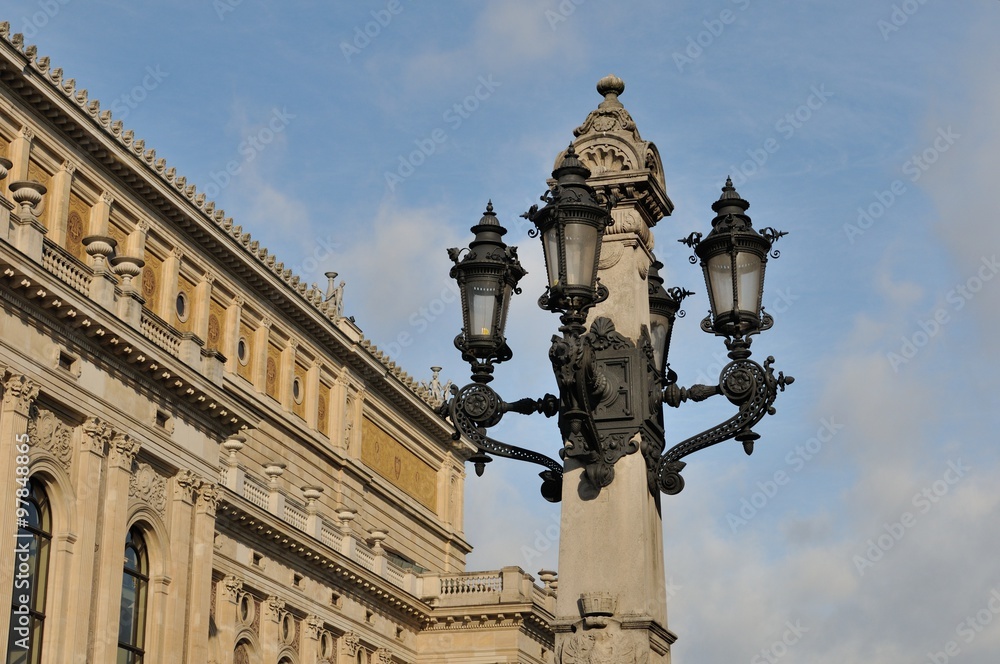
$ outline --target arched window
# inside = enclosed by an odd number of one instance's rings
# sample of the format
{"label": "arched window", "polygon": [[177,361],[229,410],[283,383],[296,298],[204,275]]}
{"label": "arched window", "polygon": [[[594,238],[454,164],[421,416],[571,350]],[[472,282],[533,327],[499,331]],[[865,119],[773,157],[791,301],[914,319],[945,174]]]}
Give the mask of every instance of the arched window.
{"label": "arched window", "polygon": [[234,664],[250,664],[251,659],[247,643],[242,641],[236,646],[234,653]]}
{"label": "arched window", "polygon": [[146,615],[148,580],[148,559],[145,543],[139,530],[133,527],[127,535],[124,552],[124,563],[120,612],[118,655],[117,664],[142,664],[144,660],[144,638]]}
{"label": "arched window", "polygon": [[51,538],[51,515],[46,494],[38,482],[29,482],[27,497],[18,499],[18,507],[23,509],[25,513],[18,512],[19,529],[15,545],[15,562],[11,619],[10,623],[7,658],[8,664],[36,664],[40,661],[45,619],[45,598],[48,575],[49,550]]}

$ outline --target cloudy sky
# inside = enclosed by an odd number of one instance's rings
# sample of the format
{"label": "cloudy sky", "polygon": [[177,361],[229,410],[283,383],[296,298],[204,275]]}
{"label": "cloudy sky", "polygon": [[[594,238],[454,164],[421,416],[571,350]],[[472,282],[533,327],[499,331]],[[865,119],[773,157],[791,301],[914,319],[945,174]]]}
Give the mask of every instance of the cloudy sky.
{"label": "cloudy sky", "polygon": [[[645,139],[658,145],[676,212],[654,230],[668,282],[698,291],[674,336],[671,363],[683,384],[714,380],[725,354],[721,341],[697,330],[707,305],[700,273],[676,239],[707,228],[720,187],[731,174],[757,225],[790,231],[768,269],[765,301],[777,322],[753,347],[798,380],[758,429],[763,437],[751,458],[732,442],[689,458],[686,491],[662,501],[671,629],[679,634],[675,662],[994,663],[1000,655],[1000,503],[996,335],[1000,322],[1000,232],[994,191],[1000,147],[1000,48],[995,38],[1000,2],[924,0],[598,2],[590,0],[419,3],[403,0],[340,3],[246,0],[183,1],[7,0],[2,17],[167,160],[305,279],[322,283],[322,272],[335,269],[346,282],[346,310],[369,336],[419,378],[439,363],[456,383],[469,376],[451,342],[461,325],[444,248],[467,243],[489,197],[530,273],[512,309],[509,336],[516,358],[498,369],[497,388],[510,399],[556,391],[544,354],[558,320],[534,305],[542,289],[541,251],[518,216],[542,193],[555,156],[599,100],[593,84],[608,72],[626,80],[625,103]],[[540,500],[534,469],[499,460],[467,483],[467,534],[475,546],[469,569],[519,565],[531,572],[557,565],[558,508]],[[668,412],[668,444],[728,418],[725,406],[705,403]],[[554,422],[523,419],[501,425],[496,436],[555,455],[559,443]]]}

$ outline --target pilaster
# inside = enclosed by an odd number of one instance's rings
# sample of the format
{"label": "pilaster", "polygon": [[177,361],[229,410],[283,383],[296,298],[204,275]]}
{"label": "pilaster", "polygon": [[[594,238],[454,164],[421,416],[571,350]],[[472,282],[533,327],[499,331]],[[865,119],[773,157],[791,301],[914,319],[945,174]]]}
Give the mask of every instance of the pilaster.
{"label": "pilaster", "polygon": [[280,623],[285,610],[285,601],[275,596],[270,596],[261,604],[262,614],[260,625],[260,638],[262,654],[261,662],[277,662],[280,646]]}
{"label": "pilaster", "polygon": [[221,346],[222,353],[226,358],[226,370],[230,373],[236,373],[239,361],[237,347],[240,335],[241,317],[242,308],[245,302],[242,296],[236,295],[227,308],[225,324]]}
{"label": "pilaster", "polygon": [[[0,541],[5,542],[0,548],[0,599],[6,615],[12,605],[13,574],[15,559],[14,545],[18,531],[17,516],[14,506],[19,504],[17,490],[23,487],[14,479],[21,478],[27,479],[27,463],[19,463],[17,457],[27,457],[27,453],[21,454],[21,450],[30,450],[31,442],[27,435],[29,408],[39,393],[39,387],[28,376],[7,373],[5,367],[0,367],[0,378],[4,379],[2,401],[0,405],[0,479],[0,499],[6,507],[0,511]],[[0,652],[7,652],[9,634],[7,628],[0,630]],[[24,473],[18,474],[18,467],[25,467]]]}
{"label": "pilaster", "polygon": [[208,321],[210,313],[211,295],[214,282],[216,278],[213,273],[205,273],[195,289],[191,317],[191,330],[201,339],[208,339]]}
{"label": "pilaster", "polygon": [[187,642],[187,656],[185,661],[191,664],[207,662],[209,658],[208,646],[211,599],[212,567],[214,555],[214,540],[216,509],[219,498],[219,489],[215,484],[202,481],[199,487],[194,517],[192,558],[190,573],[189,612]]}
{"label": "pilaster", "polygon": [[272,321],[269,317],[264,317],[261,322],[260,326],[254,331],[253,351],[254,355],[253,363],[254,373],[254,378],[253,383],[258,392],[266,393],[266,383],[267,359],[270,337],[270,329],[272,325]]}
{"label": "pilaster", "polygon": [[[123,554],[128,527],[127,519],[128,515],[129,484],[132,466],[140,447],[138,442],[128,434],[116,433],[110,444],[107,464],[108,472],[102,511],[103,518],[100,529],[96,579],[93,587],[103,589],[94,598],[92,633],[92,662],[110,662],[116,658],[123,566]],[[158,588],[151,577],[149,590],[151,603]]]}
{"label": "pilaster", "polygon": [[349,393],[349,380],[346,369],[342,369],[334,382],[331,391],[331,395],[329,432],[331,442],[335,447],[343,449],[348,448],[347,413],[347,404]]}
{"label": "pilaster", "polygon": [[[89,616],[93,610],[95,569],[99,512],[93,507],[100,504],[101,488],[105,480],[104,465],[106,450],[111,441],[113,432],[107,423],[96,417],[90,417],[81,425],[80,446],[74,467],[75,505],[79,520],[78,526],[79,536],[70,576],[75,582],[65,590],[69,596],[66,615]],[[72,662],[79,664],[85,663],[89,645],[90,625],[89,620],[73,620],[64,625],[64,641],[67,654],[61,661]]]}
{"label": "pilaster", "polygon": [[70,192],[74,173],[77,165],[69,161],[64,161],[60,168],[53,176],[49,184],[48,203],[50,207],[48,214],[49,239],[61,246],[66,247],[67,221],[68,217]]}
{"label": "pilaster", "polygon": [[178,288],[179,269],[183,256],[181,249],[174,248],[167,256],[163,262],[161,268],[159,300],[156,304],[156,310],[162,318],[170,324],[174,325],[175,318],[174,314]]}
{"label": "pilaster", "polygon": [[281,350],[280,363],[277,380],[278,384],[277,391],[280,403],[283,409],[287,412],[291,412],[293,407],[292,385],[294,373],[296,355],[298,343],[295,339],[290,339],[285,348]]}
{"label": "pilaster", "polygon": [[189,614],[189,606],[192,600],[192,590],[198,587],[188,578],[192,563],[192,527],[194,519],[194,506],[196,491],[202,480],[190,470],[181,470],[172,479],[172,495],[169,512],[170,556],[176,575],[176,591],[173,595],[169,619],[165,620],[165,641],[172,646],[166,651],[167,662],[180,664],[186,651],[186,641],[189,637],[185,630]]}
{"label": "pilaster", "polygon": [[315,360],[305,374],[305,418],[308,427],[312,429],[319,429],[318,417],[320,392],[320,385],[322,370],[322,365],[320,361]]}
{"label": "pilaster", "polygon": [[[10,171],[10,175],[7,181],[7,187],[13,181],[27,180],[30,155],[31,145],[35,135],[32,129],[27,126],[23,126],[18,135],[14,138],[9,147],[9,157],[13,165]],[[9,193],[9,189],[4,186],[4,193]]]}
{"label": "pilaster", "polygon": [[221,657],[219,664],[233,664],[238,615],[238,601],[243,588],[243,579],[232,575],[228,575],[218,582],[215,620],[217,628],[216,640],[219,646],[217,650]]}

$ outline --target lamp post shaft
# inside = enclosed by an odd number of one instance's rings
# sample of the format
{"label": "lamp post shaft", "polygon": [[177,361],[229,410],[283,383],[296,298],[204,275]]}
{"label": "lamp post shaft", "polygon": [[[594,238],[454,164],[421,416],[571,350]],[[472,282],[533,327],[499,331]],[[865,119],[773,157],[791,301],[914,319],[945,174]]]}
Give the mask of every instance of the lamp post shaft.
{"label": "lamp post shaft", "polygon": [[[559,552],[559,587],[555,622],[557,662],[570,663],[599,660],[600,652],[610,653],[609,663],[642,662],[670,664],[669,648],[675,637],[667,629],[666,591],[659,492],[650,492],[646,464],[641,450],[618,459],[614,466],[614,481],[599,490],[584,479],[584,464],[577,457],[565,457]],[[649,296],[646,278],[652,259],[652,226],[673,208],[663,188],[662,167],[653,145],[642,141],[617,97],[623,88],[619,80],[609,76],[597,85],[605,100],[578,130],[575,148],[581,160],[595,173],[587,182],[601,193],[617,198],[611,211],[615,222],[604,234],[598,276],[610,295],[589,311],[589,323],[598,317],[610,318],[616,331],[637,344],[644,327],[649,328]],[[624,153],[653,155],[645,164],[629,164],[628,170],[610,171],[588,161],[592,154],[606,154],[612,149]],[[646,395],[630,394],[622,398],[638,399]],[[628,196],[635,191],[646,192],[645,196]]]}

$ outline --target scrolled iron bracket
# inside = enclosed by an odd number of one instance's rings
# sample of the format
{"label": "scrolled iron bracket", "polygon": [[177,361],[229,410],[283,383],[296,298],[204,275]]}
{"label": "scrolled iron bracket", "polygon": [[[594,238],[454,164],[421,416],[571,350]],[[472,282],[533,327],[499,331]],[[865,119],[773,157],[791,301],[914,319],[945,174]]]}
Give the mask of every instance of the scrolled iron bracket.
{"label": "scrolled iron bracket", "polygon": [[461,388],[452,385],[450,399],[438,409],[438,414],[450,420],[455,430],[451,437],[457,441],[464,436],[476,446],[477,451],[469,460],[473,462],[476,474],[481,477],[485,469],[485,464],[492,461],[491,455],[534,463],[547,468],[539,475],[543,479],[541,490],[543,497],[550,502],[557,502],[561,499],[562,467],[557,461],[539,453],[505,443],[487,436],[485,430],[499,423],[505,413],[512,412],[523,414],[540,413],[550,417],[558,412],[558,398],[550,393],[539,399],[524,398],[511,403],[504,402],[493,389],[484,384],[473,383]]}
{"label": "scrolled iron bracket", "polygon": [[[684,481],[680,474],[686,464],[681,459],[693,453],[731,439],[741,442],[747,455],[752,454],[754,444],[760,437],[752,429],[765,415],[776,413],[773,405],[778,393],[795,380],[781,372],[775,377],[773,368],[774,358],[769,356],[762,366],[747,357],[739,357],[722,368],[718,386],[696,385],[686,389],[668,385],[664,392],[664,402],[675,406],[686,400],[698,401],[717,394],[723,395],[739,409],[733,417],[670,448],[650,466],[650,488],[674,496],[684,488]],[[749,350],[738,355],[749,355]]]}

